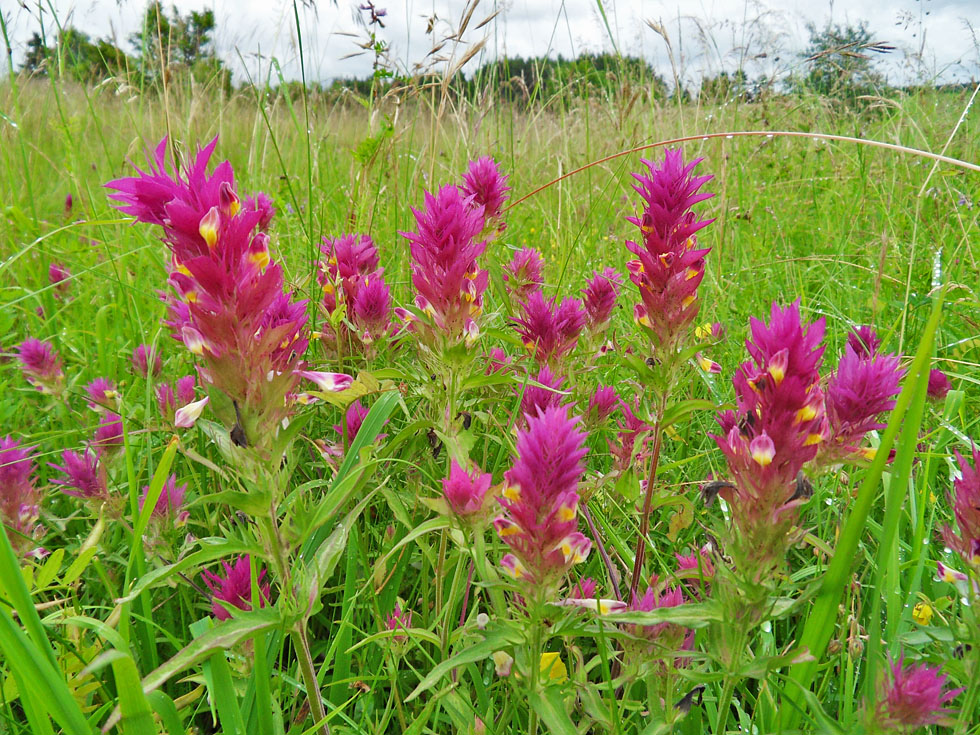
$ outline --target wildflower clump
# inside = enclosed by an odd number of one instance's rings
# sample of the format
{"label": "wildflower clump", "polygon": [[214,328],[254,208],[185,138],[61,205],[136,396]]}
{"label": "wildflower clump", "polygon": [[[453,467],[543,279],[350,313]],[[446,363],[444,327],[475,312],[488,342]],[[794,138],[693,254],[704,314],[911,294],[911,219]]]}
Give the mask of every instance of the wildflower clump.
{"label": "wildflower clump", "polygon": [[566,406],[553,406],[527,417],[527,429],[518,432],[517,457],[512,467],[505,474],[505,488],[499,501],[504,510],[493,522],[498,535],[511,550],[500,562],[510,576],[524,584],[533,595],[552,593],[571,566],[585,560],[591,548],[591,541],[578,531],[578,483],[584,471],[585,433],[578,429],[579,418],[570,416]]}

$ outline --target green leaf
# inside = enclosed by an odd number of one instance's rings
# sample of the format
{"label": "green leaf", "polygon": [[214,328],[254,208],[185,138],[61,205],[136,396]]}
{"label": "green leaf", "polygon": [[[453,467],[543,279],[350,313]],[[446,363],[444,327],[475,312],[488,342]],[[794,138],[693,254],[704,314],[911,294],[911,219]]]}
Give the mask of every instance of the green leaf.
{"label": "green leaf", "polygon": [[119,708],[121,713],[121,730],[124,735],[157,735],[150,705],[142,690],[137,669],[131,656],[127,654],[121,654],[112,661],[112,667],[118,695]]}
{"label": "green leaf", "polygon": [[[174,656],[145,677],[142,681],[142,691],[148,695],[179,673],[209,658],[217,651],[223,651],[260,632],[277,627],[282,623],[279,612],[274,606],[255,610],[242,612],[231,619],[219,623],[183,648]],[[118,705],[102,729],[106,730],[110,729],[120,721],[120,711]]]}
{"label": "green leaf", "polygon": [[561,688],[552,686],[546,688],[542,691],[533,691],[529,693],[529,701],[531,706],[551,732],[557,735],[578,735],[577,731],[565,708]]}
{"label": "green leaf", "polygon": [[681,421],[685,420],[693,413],[697,411],[715,411],[719,407],[712,401],[700,399],[691,399],[678,402],[673,404],[666,409],[661,425],[665,428]]}
{"label": "green leaf", "polygon": [[158,690],[149,693],[146,697],[152,707],[154,712],[159,716],[161,722],[166,729],[168,735],[185,735],[186,731],[181,721],[176,707],[172,699],[165,693]]}
{"label": "green leaf", "polygon": [[509,628],[503,627],[492,632],[483,640],[436,665],[421,681],[405,700],[406,704],[436,684],[439,680],[453,669],[466,664],[484,660],[495,652],[520,641],[521,637]]}
{"label": "green leaf", "polygon": [[711,623],[723,620],[721,606],[714,601],[706,602],[685,604],[668,608],[660,608],[647,612],[632,612],[614,613],[603,616],[604,620],[617,623],[624,623],[648,626],[663,623],[672,623],[695,629],[705,627]]}

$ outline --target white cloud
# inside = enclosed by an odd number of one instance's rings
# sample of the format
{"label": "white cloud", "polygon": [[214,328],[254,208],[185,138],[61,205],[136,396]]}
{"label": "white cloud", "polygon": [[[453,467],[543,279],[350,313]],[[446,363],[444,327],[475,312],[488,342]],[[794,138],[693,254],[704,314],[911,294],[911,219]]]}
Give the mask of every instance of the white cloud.
{"label": "white cloud", "polygon": [[[648,19],[661,21],[672,41],[676,61],[688,80],[736,66],[745,58],[750,75],[780,71],[799,63],[798,51],[807,44],[806,22],[867,23],[876,38],[896,45],[899,50],[884,59],[883,68],[893,81],[905,81],[917,74],[934,75],[947,81],[980,77],[980,56],[970,24],[980,27],[980,15],[973,0],[865,0],[857,10],[824,0],[785,0],[771,6],[748,0],[604,0],[605,22],[595,0],[484,0],[475,12],[466,39],[474,41],[487,34],[487,47],[474,63],[505,53],[511,56],[563,55],[568,57],[584,51],[612,50],[614,44],[623,53],[643,55],[666,77],[671,75],[664,41],[643,22]],[[239,78],[272,75],[270,60],[275,57],[286,79],[300,78],[299,47],[293,3],[288,0],[170,0],[183,12],[210,7],[216,12],[218,51]],[[365,39],[365,30],[356,23],[357,2],[339,0],[339,7],[321,0],[315,9],[297,6],[308,79],[363,76],[371,71],[372,53],[345,59],[341,57],[359,51],[355,42]],[[424,59],[434,43],[457,26],[464,3],[460,0],[378,0],[388,11],[378,35],[389,43],[391,56],[403,70]],[[137,0],[51,0],[62,24],[70,24],[97,38],[108,37],[127,49],[127,38],[137,30],[145,3]],[[17,64],[21,60],[27,39],[40,28],[35,4],[30,11],[15,0],[1,0]],[[495,20],[477,32],[471,28],[497,7],[502,10]],[[55,35],[57,26],[49,12],[42,16],[48,37]],[[426,26],[435,15],[435,35],[427,35]],[[921,63],[915,63],[915,54],[925,40]]]}

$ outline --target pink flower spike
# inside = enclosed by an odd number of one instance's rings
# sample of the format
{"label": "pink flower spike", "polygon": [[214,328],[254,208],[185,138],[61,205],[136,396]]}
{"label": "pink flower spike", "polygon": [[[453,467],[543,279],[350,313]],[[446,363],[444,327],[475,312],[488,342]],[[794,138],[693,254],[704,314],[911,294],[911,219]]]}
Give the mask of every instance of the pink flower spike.
{"label": "pink flower spike", "polygon": [[162,361],[158,350],[149,345],[141,344],[132,352],[131,363],[136,372],[144,378],[155,377],[162,371]]}
{"label": "pink flower spike", "polygon": [[123,423],[121,417],[117,414],[110,412],[106,412],[100,421],[91,444],[94,449],[100,454],[106,452],[122,448],[124,443],[123,432]]}
{"label": "pink flower spike", "polygon": [[534,248],[524,248],[514,253],[510,262],[503,267],[503,277],[507,290],[515,296],[518,302],[524,302],[535,291],[540,289],[543,284],[542,270],[543,266],[543,260],[540,254]]}
{"label": "pink flower spike", "polygon": [[932,369],[929,374],[927,392],[928,397],[934,400],[942,400],[951,389],[951,384],[948,378],[944,372],[938,369]]}
{"label": "pink flower spike", "polygon": [[81,454],[66,449],[62,454],[63,467],[51,463],[50,466],[66,475],[66,479],[53,479],[52,483],[62,486],[62,490],[65,494],[83,498],[108,499],[108,488],[106,472],[100,461],[98,455],[88,450]]}
{"label": "pink flower spike", "polygon": [[492,481],[492,475],[488,473],[481,473],[476,467],[471,474],[453,459],[449,476],[442,481],[443,493],[450,508],[458,517],[465,518],[473,516],[482,511],[487,493]]}
{"label": "pink flower spike", "polygon": [[[233,565],[222,561],[223,575],[208,571],[202,571],[203,581],[212,593],[212,613],[220,621],[232,618],[227,606],[246,611],[252,610],[252,580],[249,554],[238,558]],[[263,568],[258,574],[257,584],[259,595],[259,607],[264,607],[270,600],[270,586],[264,579],[266,573]]]}
{"label": "pink flower spike", "polygon": [[954,494],[949,497],[959,534],[955,532],[952,526],[946,525],[943,529],[942,534],[945,544],[957,552],[968,566],[980,567],[980,448],[973,446],[972,463],[955,449],[954,453],[961,476],[954,481]]}
{"label": "pink flower spike", "polygon": [[55,296],[59,298],[66,296],[70,289],[70,284],[71,274],[67,267],[61,264],[55,263],[50,263],[48,272],[49,283],[54,286]]}
{"label": "pink flower spike", "polygon": [[30,541],[44,531],[36,524],[40,510],[40,494],[35,485],[33,455],[33,447],[22,447],[19,441],[13,439],[9,436],[0,438],[0,523],[11,528],[7,535],[17,555],[31,553],[36,546]]}
{"label": "pink flower spike", "polygon": [[[176,475],[170,475],[165,482],[152,512],[152,516],[161,519],[167,519],[181,526],[187,519],[190,513],[183,509],[184,500],[187,488],[186,484],[176,485]],[[148,485],[143,487],[143,491],[139,501],[139,507],[142,512],[149,489]]]}
{"label": "pink flower spike", "polygon": [[622,287],[622,277],[614,268],[608,267],[601,272],[593,271],[593,278],[586,283],[586,288],[582,290],[584,307],[586,312],[586,322],[589,329],[595,332],[603,327],[610,321],[615,304]]}
{"label": "pink flower spike", "polygon": [[493,158],[486,156],[471,162],[467,171],[463,176],[463,182],[462,190],[465,195],[472,198],[474,204],[482,208],[484,219],[489,220],[499,219],[510,188],[506,185],[508,176],[501,173],[498,165]]}
{"label": "pink flower spike", "polygon": [[519,316],[513,319],[514,325],[526,349],[533,354],[539,363],[550,362],[561,358],[574,349],[586,322],[586,314],[580,301],[566,298],[559,306],[554,299],[546,301],[541,291],[534,291],[521,306]]}
{"label": "pink flower spike", "polygon": [[874,356],[877,352],[880,346],[881,342],[874,328],[870,326],[857,326],[852,332],[848,334],[847,341],[847,345],[859,356],[863,358],[869,358]]}
{"label": "pink flower spike", "polygon": [[349,388],[353,382],[353,378],[350,375],[325,372],[311,371],[302,370],[296,372],[297,375],[310,381],[316,384],[319,389],[324,392],[341,392]]}
{"label": "pink flower spike", "polygon": [[209,403],[209,396],[200,400],[192,402],[180,408],[175,412],[174,423],[177,428],[192,428],[201,415],[205,406]]}
{"label": "pink flower spike", "polygon": [[108,408],[117,406],[119,395],[114,384],[111,380],[104,378],[97,378],[85,386],[85,391],[89,399],[87,406],[93,410],[100,413],[105,412]]}
{"label": "pink flower spike", "polygon": [[615,412],[621,402],[620,397],[614,388],[610,386],[599,385],[590,398],[587,413],[587,422],[591,425],[599,425]]}
{"label": "pink flower spike", "polygon": [[916,728],[937,723],[954,713],[943,706],[966,688],[945,691],[947,676],[940,673],[940,667],[930,667],[924,664],[903,665],[904,653],[896,661],[890,662],[888,675],[882,691],[883,696],[875,711],[875,718],[878,724],[889,729],[906,728]]}
{"label": "pink flower spike", "polygon": [[192,402],[195,397],[195,377],[191,374],[178,379],[176,383],[176,396],[178,403],[185,404]]}
{"label": "pink flower spike", "polygon": [[[387,630],[394,631],[405,631],[412,627],[412,613],[409,611],[403,611],[399,603],[396,604],[392,612],[386,617],[385,621]],[[404,643],[409,638],[401,632],[393,636],[393,640],[399,643]]]}
{"label": "pink flower spike", "polygon": [[61,362],[50,342],[40,340],[33,338],[28,338],[17,347],[22,372],[29,383],[45,394],[52,394],[60,392],[64,378]]}

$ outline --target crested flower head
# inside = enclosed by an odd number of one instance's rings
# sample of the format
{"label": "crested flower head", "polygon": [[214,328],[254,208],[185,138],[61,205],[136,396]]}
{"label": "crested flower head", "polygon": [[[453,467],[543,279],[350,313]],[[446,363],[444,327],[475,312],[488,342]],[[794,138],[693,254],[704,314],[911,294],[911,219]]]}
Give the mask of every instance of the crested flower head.
{"label": "crested flower head", "polygon": [[[647,654],[667,653],[682,650],[689,650],[693,645],[693,631],[671,623],[659,623],[651,625],[629,625],[630,633],[644,642],[634,647]],[[648,588],[642,597],[634,596],[629,607],[630,611],[643,612],[651,612],[656,609],[676,607],[685,603],[682,587],[667,587],[661,590],[653,579],[654,584]]]}
{"label": "crested flower head", "polygon": [[[245,611],[252,610],[252,581],[250,556],[246,554],[237,558],[233,565],[222,561],[223,575],[206,570],[202,572],[203,581],[212,594],[212,613],[219,621],[229,619],[231,615],[226,606],[230,606]],[[264,607],[270,600],[270,586],[264,579],[266,571],[263,569],[258,572],[257,584],[259,608]]]}
{"label": "crested flower head", "polygon": [[507,290],[520,302],[525,302],[533,292],[539,290],[543,284],[542,270],[544,261],[538,251],[532,248],[524,248],[515,252],[508,264],[503,267],[503,276]]}
{"label": "crested flower head", "polygon": [[831,433],[828,441],[821,445],[821,461],[825,464],[831,464],[859,454],[861,450],[860,444],[868,432],[885,427],[879,420],[880,415],[895,407],[894,397],[900,392],[899,383],[904,373],[899,364],[899,357],[890,354],[872,353],[862,356],[848,344],[836,370],[827,382],[826,393],[826,411]]}
{"label": "crested flower head", "polygon": [[105,500],[109,497],[106,471],[100,460],[99,455],[87,449],[81,454],[66,449],[62,454],[63,466],[53,464],[49,465],[65,474],[66,478],[51,480],[54,484],[62,486],[62,490],[65,494],[88,499]]}
{"label": "crested flower head", "polygon": [[693,177],[693,170],[702,159],[685,164],[680,150],[668,150],[661,164],[643,160],[650,174],[633,174],[638,183],[633,188],[643,198],[644,208],[641,215],[627,218],[640,229],[640,242],[627,241],[627,249],[637,257],[628,263],[629,278],[638,287],[642,301],[635,313],[636,319],[648,332],[653,339],[655,348],[670,354],[676,350],[678,341],[697,315],[699,308],[697,290],[704,274],[704,257],[709,251],[698,247],[695,234],[713,220],[698,219],[691,207],[714,195],[698,191],[712,177],[708,176]]}
{"label": "crested flower head", "polygon": [[[607,441],[610,452],[615,457],[615,468],[619,470],[625,470],[634,465],[642,465],[649,455],[647,447],[650,441],[650,434],[654,427],[636,414],[640,405],[640,396],[635,396],[630,404],[621,399],[618,404],[622,417],[617,422],[617,436],[615,442]],[[644,437],[640,443],[640,448],[636,447],[637,441],[640,437]]]}
{"label": "crested flower head", "polygon": [[512,363],[511,359],[502,348],[494,347],[489,350],[487,367],[485,371],[487,375],[498,372],[506,368],[510,367]]}
{"label": "crested flower head", "polygon": [[744,556],[735,562],[748,574],[768,575],[784,554],[789,530],[795,522],[799,505],[806,500],[805,493],[798,492],[798,478],[804,465],[815,457],[820,444],[826,440],[829,430],[818,378],[824,348],[820,346],[824,331],[823,319],[807,325],[801,321],[797,302],[784,309],[773,304],[769,324],[751,319],[752,338],[745,343],[752,360],[742,364],[733,379],[738,409],[721,414],[718,418],[723,434],[714,438],[726,457],[732,482],[719,492],[731,506],[736,533],[735,552]]}
{"label": "crested flower head", "polygon": [[162,371],[162,361],[158,350],[149,345],[141,344],[133,351],[131,358],[131,363],[135,371],[144,378],[155,377]]}
{"label": "crested flower head", "polygon": [[18,357],[23,374],[29,383],[45,394],[55,394],[59,393],[63,385],[64,378],[61,361],[55,352],[51,343],[33,338],[29,338],[18,346]]}
{"label": "crested flower head", "polygon": [[175,415],[178,408],[194,402],[195,394],[195,377],[191,374],[176,380],[176,395],[173,387],[167,383],[160,383],[156,386],[155,393],[158,407],[162,418],[169,423],[174,423]]}
{"label": "crested flower head", "polygon": [[929,374],[927,390],[928,397],[934,400],[942,400],[951,389],[951,384],[948,378],[944,372],[938,369],[932,369]]}
{"label": "crested flower head", "polygon": [[208,164],[217,142],[216,138],[179,172],[171,173],[166,162],[167,142],[164,138],[150,161],[149,171],[137,171],[138,176],[108,182],[119,209],[143,222],[159,225],[172,255],[170,282],[174,292],[167,296],[169,321],[175,337],[203,362],[202,378],[230,400],[221,402],[217,413],[226,426],[236,425],[246,446],[266,451],[293,405],[284,399],[296,389],[306,346],[306,302],[294,302],[285,290],[282,268],[271,260],[268,235],[258,230],[264,213],[241,206],[230,164],[221,162],[209,175]]}
{"label": "crested flower head", "polygon": [[588,328],[593,331],[600,329],[610,321],[613,309],[622,286],[622,277],[614,268],[608,267],[601,272],[595,270],[592,278],[587,282],[586,287],[582,292],[587,324]]}
{"label": "crested flower head", "polygon": [[930,667],[924,664],[903,664],[904,655],[900,655],[898,659],[890,663],[887,677],[874,713],[874,719],[879,726],[890,730],[898,728],[916,728],[937,723],[953,713],[943,706],[956,697],[963,689],[945,691],[947,676],[940,673],[940,667]]}
{"label": "crested flower head", "polygon": [[863,358],[867,358],[876,354],[880,346],[881,342],[874,328],[870,326],[857,326],[847,337],[847,345],[858,355]]}
{"label": "crested flower head", "polygon": [[980,449],[974,446],[972,452],[972,463],[957,451],[954,450],[960,473],[960,477],[954,481],[954,494],[949,498],[959,534],[949,525],[945,526],[942,533],[945,544],[959,553],[965,563],[980,573]]}
{"label": "crested flower head", "polygon": [[334,431],[342,438],[346,434],[348,444],[353,442],[370,410],[363,405],[359,399],[349,405],[346,410],[343,425],[338,424],[333,426]]}
{"label": "crested flower head", "polygon": [[468,472],[454,459],[451,463],[449,476],[442,481],[443,494],[452,512],[461,518],[468,518],[479,514],[483,509],[486,497],[492,481],[492,475],[488,473],[481,473],[477,467],[472,472]]}
{"label": "crested flower head", "polygon": [[350,320],[357,327],[362,342],[369,343],[384,336],[388,332],[391,325],[392,313],[392,301],[389,288],[382,275],[382,268],[373,275],[364,277],[363,281],[357,287],[350,313]]}
{"label": "crested flower head", "polygon": [[33,448],[21,446],[20,442],[8,436],[0,438],[0,523],[9,528],[7,535],[16,553],[25,554],[34,548],[33,540],[43,529],[36,525],[39,514],[40,496],[35,484],[33,456]]}
{"label": "crested flower head", "polygon": [[568,415],[568,406],[548,407],[528,419],[528,428],[517,433],[517,456],[513,465],[505,474],[506,487],[499,501],[504,511],[493,521],[498,534],[511,550],[501,561],[502,567],[514,578],[534,586],[537,591],[547,593],[573,564],[585,561],[592,542],[577,530],[578,484],[584,468],[586,434],[578,429],[579,418]]}
{"label": "crested flower head", "polygon": [[546,301],[541,291],[536,289],[521,306],[521,314],[513,320],[516,329],[526,349],[533,354],[539,363],[549,363],[559,360],[574,349],[586,322],[586,314],[580,301],[567,298],[559,304],[553,299]]}
{"label": "crested flower head", "polygon": [[[369,236],[347,234],[335,239],[324,238],[320,249],[324,256],[320,264],[319,280],[323,294],[323,307],[331,318],[332,329],[325,332],[321,338],[328,348],[335,350],[343,343],[347,352],[353,350],[365,352],[368,346],[389,332],[391,326],[392,306],[390,291],[379,264],[378,250]],[[339,309],[348,318],[340,322],[333,316]]]}
{"label": "crested flower head", "polygon": [[507,192],[511,190],[507,185],[507,175],[501,173],[498,165],[492,157],[486,156],[471,162],[467,171],[463,176],[462,192],[466,197],[471,197],[474,204],[482,208],[484,217],[488,222],[500,219],[504,204],[508,197]]}
{"label": "crested flower head", "polygon": [[476,318],[482,313],[483,296],[488,284],[488,273],[479,266],[478,259],[487,247],[485,241],[479,240],[483,227],[482,213],[469,206],[471,200],[463,196],[458,187],[447,184],[434,195],[426,191],[423,209],[413,209],[417,225],[417,232],[401,232],[410,242],[412,282],[417,292],[415,304],[431,321],[436,331],[454,343],[471,331]]}
{"label": "crested flower head", "polygon": [[[183,525],[189,516],[188,511],[183,508],[187,485],[183,484],[177,485],[175,475],[170,475],[163,485],[160,495],[152,510],[152,517],[172,522],[178,525]],[[139,507],[142,512],[149,490],[149,485],[143,487],[143,491],[139,501]]]}

